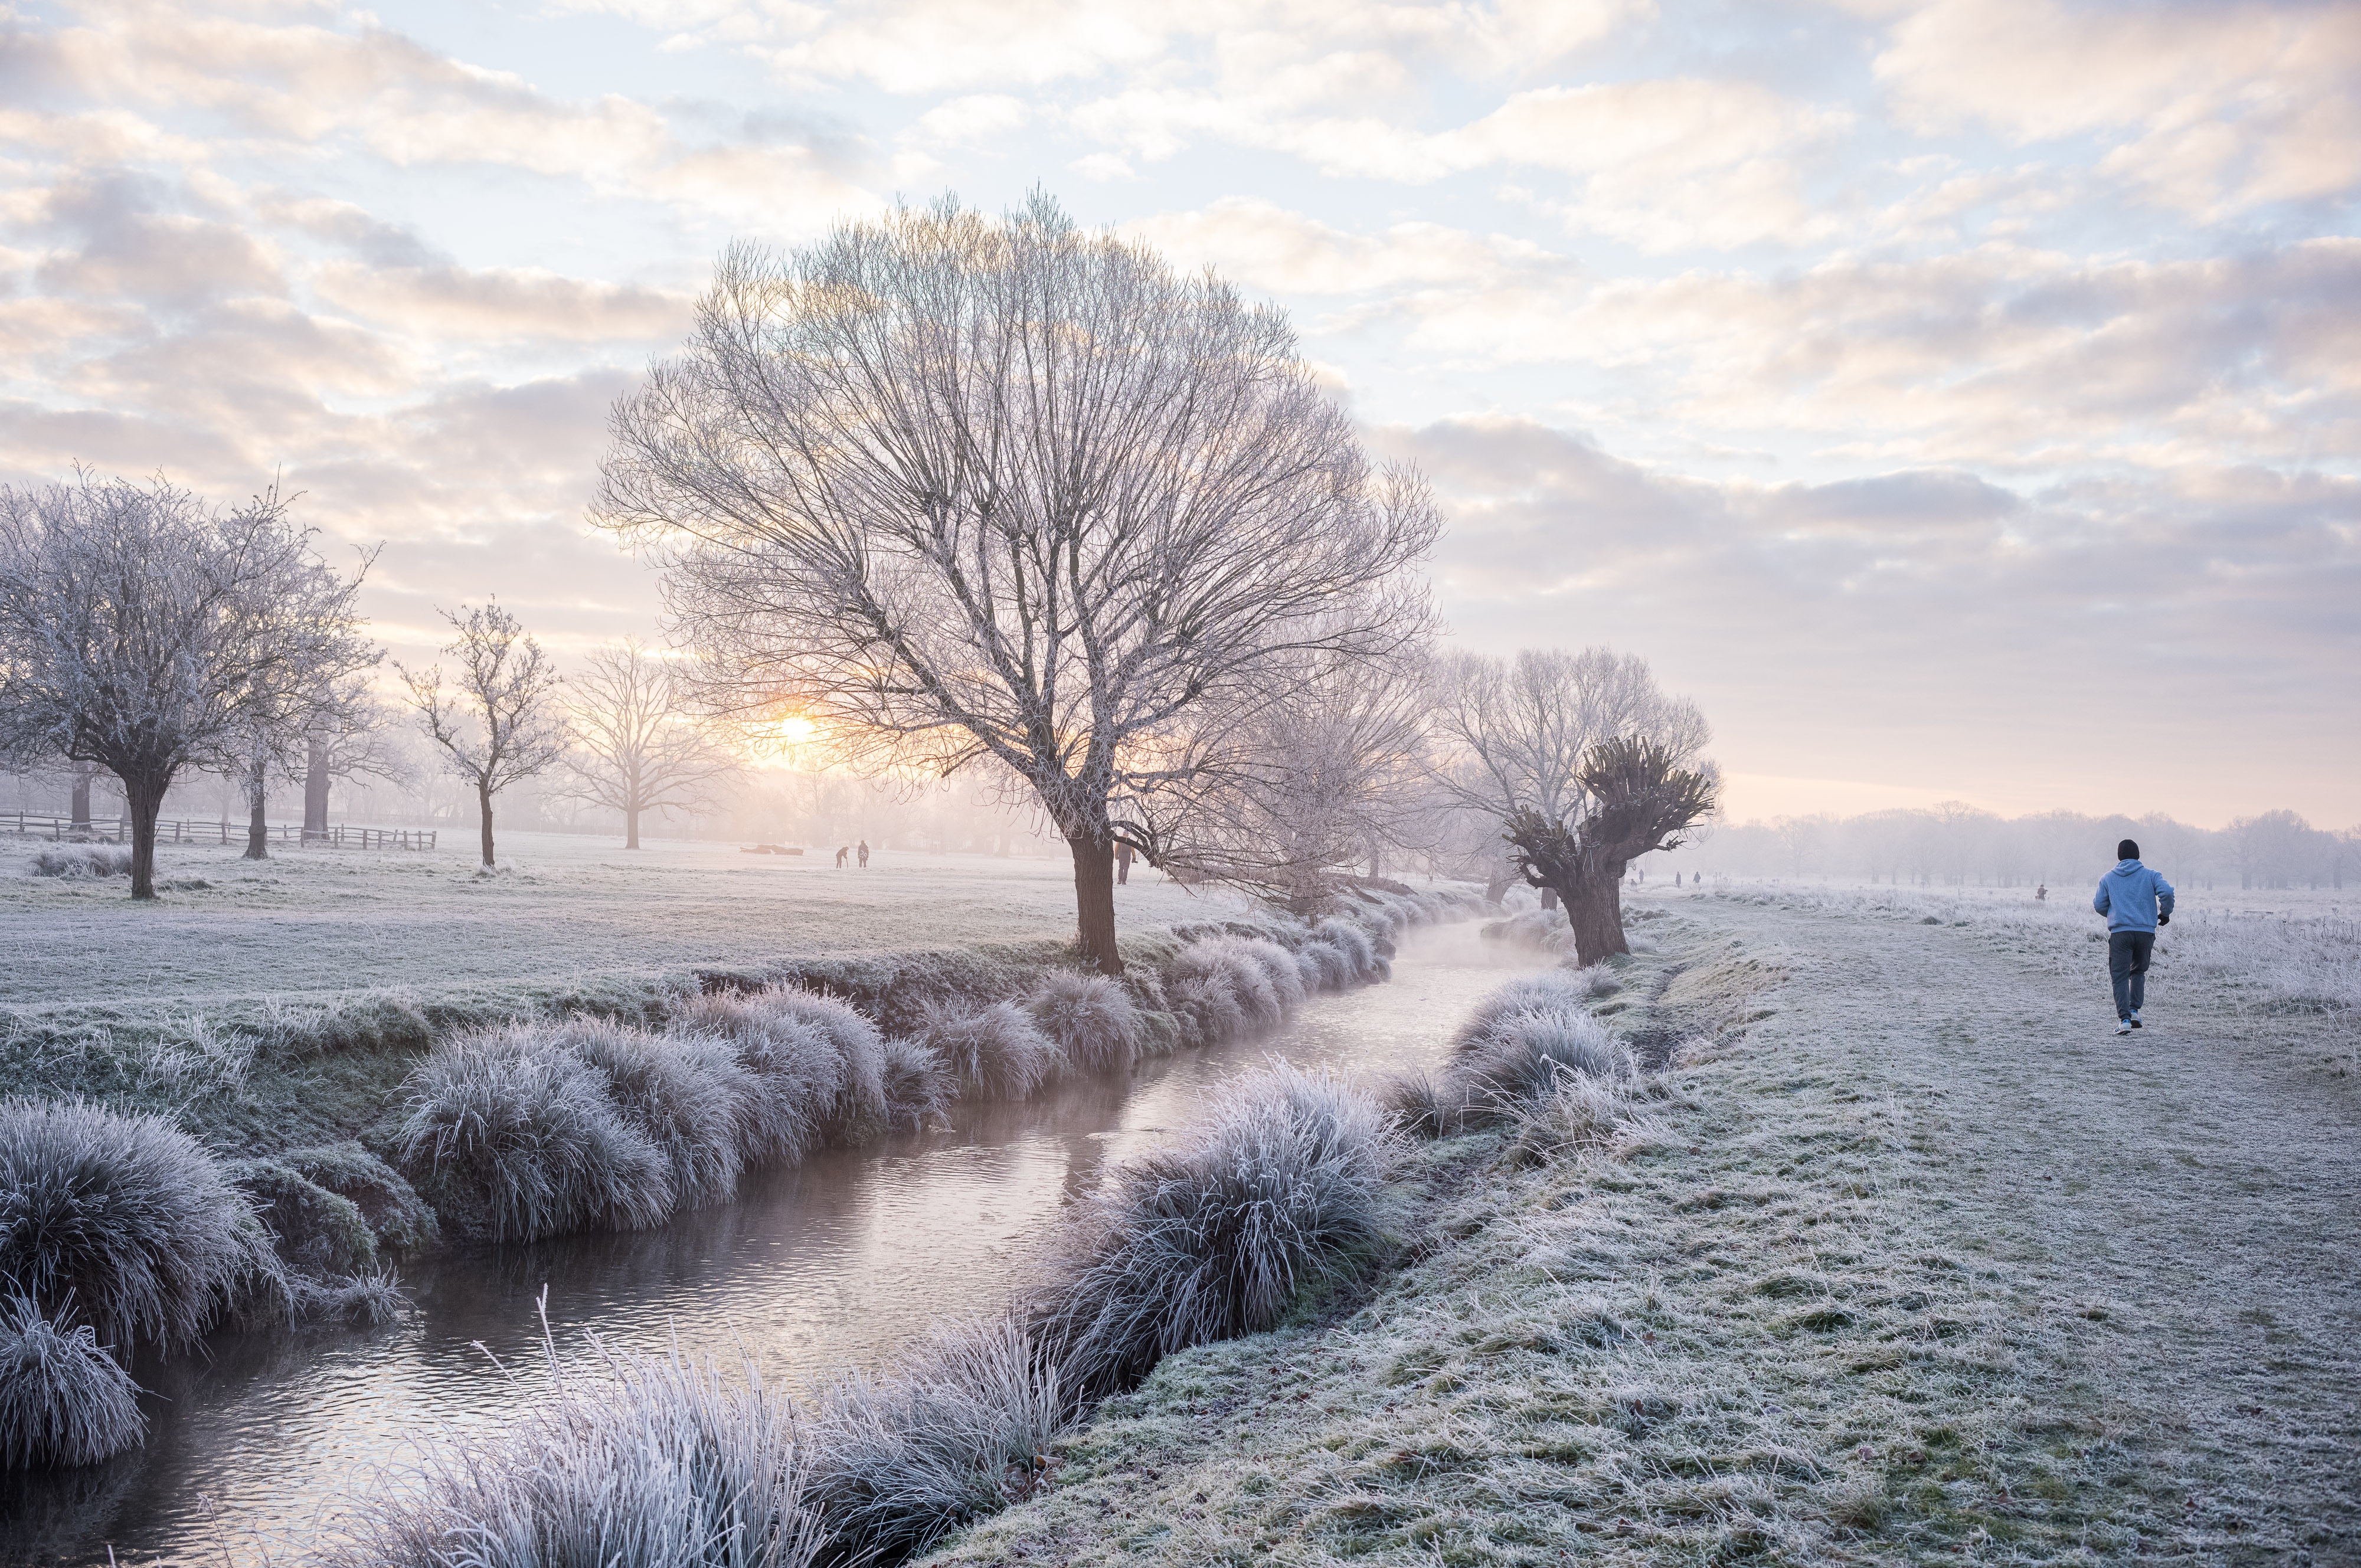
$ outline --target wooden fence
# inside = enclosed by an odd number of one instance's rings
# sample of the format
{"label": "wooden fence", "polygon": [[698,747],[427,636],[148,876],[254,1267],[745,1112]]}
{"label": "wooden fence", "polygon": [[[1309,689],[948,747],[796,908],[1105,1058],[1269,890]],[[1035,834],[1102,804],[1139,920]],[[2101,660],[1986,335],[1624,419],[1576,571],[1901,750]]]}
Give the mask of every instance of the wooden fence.
{"label": "wooden fence", "polygon": [[[295,824],[269,824],[266,828],[269,842],[289,845],[431,850],[436,847],[437,830],[340,825],[308,832]],[[70,839],[124,843],[129,840],[128,818],[95,818],[79,825],[69,817],[0,812],[0,831],[61,841]],[[242,845],[247,841],[249,829],[246,822],[225,820],[159,819],[157,825],[159,843]]]}

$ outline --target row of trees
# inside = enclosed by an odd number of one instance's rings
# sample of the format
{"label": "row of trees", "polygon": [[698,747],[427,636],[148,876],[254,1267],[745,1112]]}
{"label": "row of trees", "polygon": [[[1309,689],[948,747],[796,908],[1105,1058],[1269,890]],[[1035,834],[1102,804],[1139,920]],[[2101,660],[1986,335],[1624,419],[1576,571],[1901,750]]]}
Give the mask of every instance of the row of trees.
{"label": "row of trees", "polygon": [[2252,888],[2340,888],[2361,877],[2361,827],[2333,830],[2314,828],[2293,811],[2277,810],[2236,819],[2222,829],[2205,829],[2162,817],[2092,817],[2062,811],[2004,818],[1959,801],[1927,808],[1889,810],[1842,817],[1828,815],[1792,816],[1718,828],[1709,841],[1677,856],[1664,869],[1752,876],[2005,886],[2061,885],[2104,869],[2119,839],[2139,841],[2146,859],[2191,886],[2225,883]]}

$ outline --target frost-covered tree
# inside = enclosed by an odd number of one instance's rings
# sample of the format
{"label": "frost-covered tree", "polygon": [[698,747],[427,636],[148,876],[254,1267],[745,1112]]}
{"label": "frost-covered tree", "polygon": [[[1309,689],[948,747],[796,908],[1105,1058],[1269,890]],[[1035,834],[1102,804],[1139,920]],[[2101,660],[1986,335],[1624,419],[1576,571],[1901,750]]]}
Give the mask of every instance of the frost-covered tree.
{"label": "frost-covered tree", "polygon": [[1113,856],[1118,839],[1155,854],[1155,819],[1201,784],[1225,733],[1280,697],[1305,653],[1340,660],[1383,656],[1425,632],[1425,587],[1410,575],[1439,528],[1428,489],[1412,474],[1372,469],[1346,414],[1323,394],[1279,311],[1249,305],[1209,273],[1179,274],[1146,247],[1080,230],[1045,196],[996,223],[950,202],[842,226],[819,245],[782,258],[741,247],[725,254],[687,347],[616,406],[598,515],[660,553],[676,625],[718,678],[708,694],[723,710],[807,719],[838,759],[870,773],[942,775],[985,759],[1027,785],[1071,849],[1082,953],[1116,973]]}
{"label": "frost-covered tree", "polygon": [[438,748],[445,769],[473,788],[479,810],[481,862],[486,869],[495,866],[493,799],[502,789],[545,773],[565,755],[570,738],[556,694],[562,678],[539,646],[513,616],[492,601],[481,607],[461,606],[462,614],[437,609],[457,634],[441,652],[459,664],[447,692],[441,663],[415,673],[398,664],[425,736]]}
{"label": "frost-covered tree", "polygon": [[132,896],[152,899],[156,820],[165,793],[183,768],[217,764],[324,643],[355,637],[348,583],[329,571],[314,554],[312,532],[295,523],[276,488],[225,514],[161,479],[141,486],[81,476],[75,482],[27,489],[0,488],[0,749],[18,757],[57,756],[105,767],[122,781],[132,828]]}
{"label": "frost-covered tree", "polygon": [[1641,854],[1674,848],[1713,810],[1719,778],[1709,763],[1693,767],[1710,733],[1695,704],[1664,694],[1644,660],[1594,647],[1579,652],[1526,650],[1509,659],[1462,652],[1437,662],[1433,680],[1433,731],[1437,784],[1449,796],[1499,822],[1518,869],[1528,882],[1564,900],[1582,962],[1628,950],[1620,916],[1620,884],[1628,862]]}
{"label": "frost-covered tree", "polygon": [[645,812],[693,811],[712,804],[716,789],[739,773],[738,759],[691,711],[685,683],[675,665],[653,654],[634,639],[593,651],[568,684],[570,715],[575,745],[566,759],[568,794],[619,812],[624,819],[627,849],[639,849],[641,818]]}

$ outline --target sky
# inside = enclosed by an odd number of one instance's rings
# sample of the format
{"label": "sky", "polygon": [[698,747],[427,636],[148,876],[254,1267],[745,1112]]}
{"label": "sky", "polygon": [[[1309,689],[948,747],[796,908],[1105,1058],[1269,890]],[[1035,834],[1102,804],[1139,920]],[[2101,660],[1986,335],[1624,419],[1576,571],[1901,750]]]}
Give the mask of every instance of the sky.
{"label": "sky", "polygon": [[1085,225],[1115,227],[1279,303],[1372,447],[1425,471],[1450,519],[1432,572],[1455,641],[1482,650],[1602,644],[1642,655],[1712,719],[1734,818],[1964,801],[1995,811],[2166,812],[2203,825],[2283,806],[2329,826],[2361,816],[2361,5],[1918,0],[1439,4],[699,0],[10,5],[0,0],[0,484],[157,473],[232,502],[279,478],[336,554],[384,541],[367,607],[398,658],[432,659],[436,609],[496,595],[561,656],[661,628],[653,575],[585,521],[612,401],[680,341],[719,251],[738,237],[789,248],[890,203],[953,194],[995,213],[1044,187]]}

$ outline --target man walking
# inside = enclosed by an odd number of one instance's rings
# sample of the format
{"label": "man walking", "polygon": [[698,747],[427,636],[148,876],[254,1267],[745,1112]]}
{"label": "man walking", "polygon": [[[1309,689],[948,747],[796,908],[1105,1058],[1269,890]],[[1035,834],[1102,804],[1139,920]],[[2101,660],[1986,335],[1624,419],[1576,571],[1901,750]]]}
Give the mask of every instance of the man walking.
{"label": "man walking", "polygon": [[2141,863],[2136,842],[2127,839],[2118,842],[2119,863],[2100,881],[2092,906],[2109,920],[2109,969],[2118,1018],[2117,1035],[2143,1027],[2140,1017],[2145,981],[2158,927],[2169,924],[2175,896],[2173,888],[2159,874]]}

